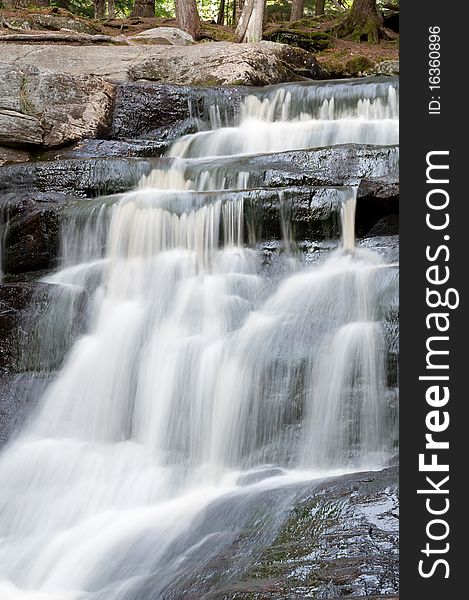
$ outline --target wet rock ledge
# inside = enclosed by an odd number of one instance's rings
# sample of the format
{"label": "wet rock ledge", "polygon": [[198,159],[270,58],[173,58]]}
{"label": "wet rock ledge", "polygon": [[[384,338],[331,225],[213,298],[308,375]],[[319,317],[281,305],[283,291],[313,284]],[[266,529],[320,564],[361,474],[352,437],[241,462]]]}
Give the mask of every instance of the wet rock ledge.
{"label": "wet rock ledge", "polygon": [[[203,595],[208,600],[276,600],[316,598],[338,599],[342,597],[372,600],[397,600],[399,596],[399,550],[398,546],[399,520],[398,467],[391,467],[381,471],[356,473],[325,480],[317,485],[310,485],[301,498],[295,502],[274,540],[257,555],[250,557],[250,563],[236,580],[213,592]],[[202,590],[214,583],[211,574],[219,572],[220,568],[229,570],[229,564],[225,565],[223,556],[218,558],[184,587],[186,592],[179,597],[191,598],[191,590]],[[235,542],[229,555],[236,555],[236,548],[242,548],[243,533]]]}

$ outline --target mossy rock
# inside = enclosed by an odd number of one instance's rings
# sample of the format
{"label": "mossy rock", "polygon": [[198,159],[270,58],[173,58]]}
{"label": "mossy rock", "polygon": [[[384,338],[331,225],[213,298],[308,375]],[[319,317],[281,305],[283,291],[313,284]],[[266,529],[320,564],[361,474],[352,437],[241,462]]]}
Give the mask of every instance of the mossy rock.
{"label": "mossy rock", "polygon": [[369,69],[371,69],[374,65],[374,63],[364,56],[358,56],[351,59],[346,62],[345,67],[346,71],[353,77],[358,76],[365,73]]}
{"label": "mossy rock", "polygon": [[289,28],[297,30],[298,29],[309,29],[320,28],[321,26],[317,19],[308,18],[304,18],[297,21],[289,22]]}
{"label": "mossy rock", "polygon": [[233,29],[225,26],[216,25],[204,22],[201,26],[199,33],[197,36],[197,40],[218,41],[222,41],[235,42],[235,33]]}
{"label": "mossy rock", "polygon": [[330,36],[322,32],[289,29],[285,28],[275,28],[269,30],[264,33],[263,39],[270,41],[281,43],[300,48],[306,51],[313,52],[319,52],[327,48],[330,43]]}

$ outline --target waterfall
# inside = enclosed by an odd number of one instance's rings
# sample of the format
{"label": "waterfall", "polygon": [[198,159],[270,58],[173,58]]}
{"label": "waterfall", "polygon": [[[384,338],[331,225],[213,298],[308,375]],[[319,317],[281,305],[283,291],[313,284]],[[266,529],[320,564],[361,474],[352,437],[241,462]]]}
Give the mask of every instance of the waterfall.
{"label": "waterfall", "polygon": [[[242,195],[220,191],[249,188],[250,178],[241,168],[231,180],[205,168],[203,177],[189,178],[186,159],[203,160],[213,156],[257,153],[346,142],[397,143],[396,87],[394,83],[284,86],[246,97],[237,124],[182,138],[169,150],[173,168],[158,168],[125,195],[95,200],[85,209],[76,206],[62,224],[61,267],[43,280],[50,286],[50,306],[39,323],[30,361],[38,368],[57,368],[57,373],[27,425],[0,455],[0,598],[28,600],[145,600],[152,598],[185,598],[186,583],[229,545],[256,510],[258,500],[278,502],[270,520],[248,549],[253,554],[275,535],[276,527],[294,499],[296,486],[329,473],[384,466],[393,452],[386,401],[386,343],[381,324],[394,275],[377,253],[354,246],[355,188],[324,189],[332,206],[341,206],[342,240],[324,259],[310,264],[295,249],[288,207],[278,191],[286,252],[277,254],[274,266],[266,270],[260,246],[246,232],[246,207]],[[225,577],[232,576],[238,567],[233,563]]]}

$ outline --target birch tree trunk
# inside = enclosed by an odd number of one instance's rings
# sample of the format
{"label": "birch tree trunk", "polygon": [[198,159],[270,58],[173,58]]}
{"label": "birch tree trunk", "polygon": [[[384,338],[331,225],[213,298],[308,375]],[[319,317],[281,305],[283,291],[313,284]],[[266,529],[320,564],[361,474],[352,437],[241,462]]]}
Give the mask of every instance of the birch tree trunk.
{"label": "birch tree trunk", "polygon": [[262,38],[264,17],[266,0],[246,0],[238,24],[236,31],[236,38],[238,42],[259,42]]}

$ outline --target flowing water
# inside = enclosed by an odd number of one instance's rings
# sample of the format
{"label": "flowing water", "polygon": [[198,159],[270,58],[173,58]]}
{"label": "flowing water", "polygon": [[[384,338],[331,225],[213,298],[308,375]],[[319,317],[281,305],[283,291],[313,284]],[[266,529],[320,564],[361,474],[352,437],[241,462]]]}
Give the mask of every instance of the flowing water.
{"label": "flowing water", "polygon": [[[383,466],[391,455],[395,433],[386,399],[386,343],[382,323],[395,273],[374,253],[354,246],[355,189],[349,188],[324,190],[333,205],[341,206],[342,242],[324,259],[309,266],[294,249],[288,210],[280,210],[285,249],[267,269],[261,248],[246,230],[246,207],[242,196],[212,190],[250,188],[250,175],[241,171],[228,177],[206,170],[191,180],[189,162],[214,156],[244,155],[349,142],[387,144],[397,143],[396,86],[391,84],[310,84],[262,90],[244,100],[235,123],[222,127],[222,108],[215,106],[211,114],[213,130],[184,137],[170,148],[171,168],[157,169],[135,190],[116,198],[98,200],[62,225],[62,268],[45,279],[51,289],[49,307],[38,323],[39,338],[29,359],[39,368],[49,362],[59,369],[29,423],[0,456],[0,598],[28,600],[148,600],[152,598],[202,598],[241,573],[252,558],[271,542],[298,494],[322,475]],[[215,566],[219,556],[231,557],[228,564]]]}

